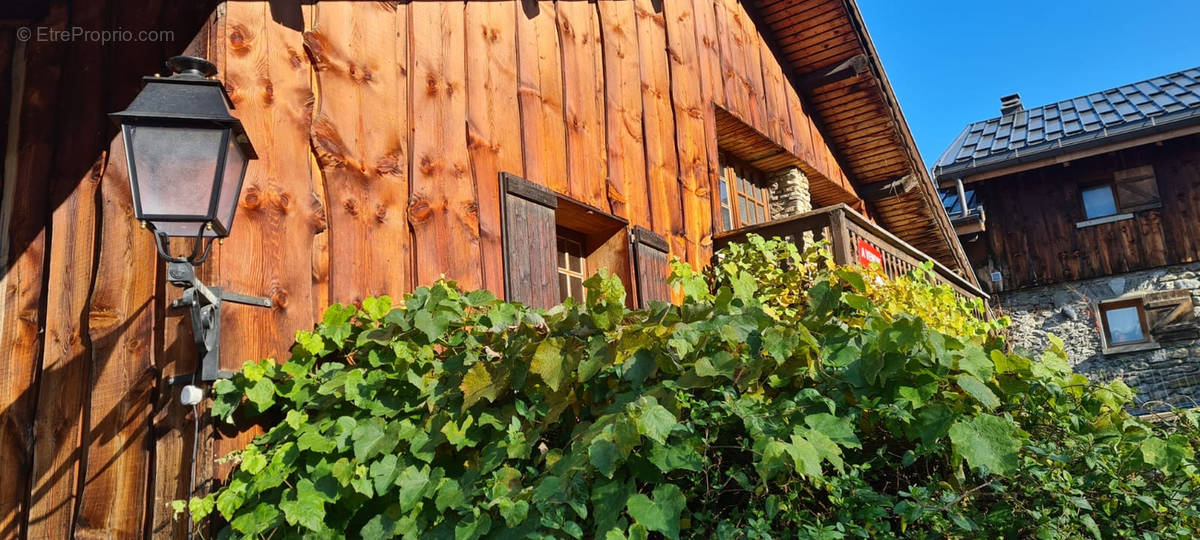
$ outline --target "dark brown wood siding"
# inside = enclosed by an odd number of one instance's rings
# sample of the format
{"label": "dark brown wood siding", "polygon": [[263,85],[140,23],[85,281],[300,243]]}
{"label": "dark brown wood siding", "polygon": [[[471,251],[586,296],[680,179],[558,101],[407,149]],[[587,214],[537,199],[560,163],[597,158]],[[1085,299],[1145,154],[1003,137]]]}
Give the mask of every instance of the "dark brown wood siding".
{"label": "dark brown wood siding", "polygon": [[[1005,290],[1102,276],[1200,260],[1200,136],[1189,136],[1151,145],[1124,150],[1071,162],[1068,166],[1056,165],[968,184],[981,197],[986,211],[986,240],[994,268],[1002,274]],[[1133,218],[1079,228],[1075,225],[1085,219],[1079,186],[1112,179],[1115,172],[1146,165],[1153,165],[1162,207],[1132,211]],[[988,261],[975,260],[978,268]]]}

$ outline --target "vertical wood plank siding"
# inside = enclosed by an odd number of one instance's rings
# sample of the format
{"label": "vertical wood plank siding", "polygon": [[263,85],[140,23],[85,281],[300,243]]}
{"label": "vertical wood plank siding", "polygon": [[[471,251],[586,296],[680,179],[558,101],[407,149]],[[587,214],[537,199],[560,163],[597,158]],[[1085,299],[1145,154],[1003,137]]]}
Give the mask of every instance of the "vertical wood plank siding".
{"label": "vertical wood plank siding", "polygon": [[[0,192],[0,494],[0,537],[180,537],[187,527],[170,516],[169,501],[188,496],[193,418],[165,379],[194,369],[189,316],[166,308],[179,291],[165,283],[150,237],[132,221],[123,149],[105,113],[123,108],[141,88],[140,76],[161,72],[163,59],[186,52],[213,60],[261,158],[250,165],[232,235],[198,271],[203,281],[274,300],[272,309],[230,305],[223,317],[222,363],[227,370],[262,356],[285,360],[296,330],[309,328],[331,302],[356,302],[372,294],[399,295],[445,276],[465,288],[489,287],[541,306],[558,301],[554,261],[543,255],[506,267],[504,252],[549,255],[554,249],[553,209],[502,192],[501,171],[621,217],[640,228],[632,244],[642,298],[670,299],[660,279],[671,255],[700,267],[711,257],[717,173],[716,108],[726,110],[801,158],[815,189],[854,193],[781,68],[738,0],[627,0],[598,2],[535,0],[384,2],[200,2],[167,9],[165,2],[55,0],[31,27],[111,27],[171,30],[175,37],[163,42],[15,41],[12,27],[0,31],[0,96],[7,125]],[[221,437],[203,420],[196,480],[202,493],[228,469],[215,459],[246,442],[255,431]],[[1190,236],[1167,249],[1196,253]],[[1139,226],[1166,228],[1167,215]],[[1097,258],[1085,264],[1108,267],[1118,263]],[[1164,205],[1177,204],[1164,188]]]}
{"label": "vertical wood plank siding", "polygon": [[[1006,290],[1103,276],[1200,260],[1200,181],[1200,136],[1192,135],[1165,141],[1161,144],[1128,149],[1072,162],[1069,167],[1046,167],[969,185],[985,205],[987,216],[987,241]],[[1080,185],[1098,181],[1112,181],[1114,172],[1147,165],[1153,166],[1161,207],[1133,211],[1132,218],[1078,228],[1075,224],[1086,219],[1081,200]]]}

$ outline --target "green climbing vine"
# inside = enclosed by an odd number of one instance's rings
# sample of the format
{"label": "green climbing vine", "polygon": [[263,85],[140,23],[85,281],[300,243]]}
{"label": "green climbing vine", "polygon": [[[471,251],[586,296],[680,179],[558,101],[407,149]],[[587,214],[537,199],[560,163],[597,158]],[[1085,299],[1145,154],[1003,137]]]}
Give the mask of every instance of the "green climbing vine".
{"label": "green climbing vine", "polygon": [[272,427],[231,458],[238,464],[225,486],[187,503],[196,521],[211,520],[223,536],[287,538],[647,538],[651,536],[736,538],[951,537],[1192,537],[1200,524],[1196,462],[1197,418],[1183,411],[1166,423],[1148,424],[1124,412],[1133,392],[1120,383],[1097,384],[1071,372],[1059,344],[1034,359],[1008,353],[997,332],[1005,322],[978,319],[975,306],[930,283],[923,272],[892,281],[870,271],[833,266],[819,247],[801,253],[788,243],[753,238],[722,253],[718,264],[703,274],[675,265],[672,281],[685,297],[681,305],[657,304],[646,310],[628,310],[620,281],[600,274],[587,280],[587,300],[541,311],[497,300],[487,291],[464,292],[448,281],[421,288],[402,299],[368,298],[359,306],[333,305],[315,330],[299,332],[290,359],[248,362],[234,378],[216,383],[213,415],[230,423],[259,422]]}

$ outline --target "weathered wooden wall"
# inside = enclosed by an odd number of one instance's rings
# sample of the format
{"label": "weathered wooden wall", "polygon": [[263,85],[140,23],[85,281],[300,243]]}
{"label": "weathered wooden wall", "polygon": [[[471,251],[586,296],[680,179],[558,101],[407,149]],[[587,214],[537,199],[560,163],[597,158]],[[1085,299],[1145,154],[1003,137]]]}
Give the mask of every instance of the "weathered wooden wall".
{"label": "weathered wooden wall", "polygon": [[[1055,165],[972,184],[983,202],[986,211],[987,243],[998,269],[1003,274],[1005,290],[1102,276],[1200,260],[1200,137],[1195,135],[1070,162],[1069,166]],[[1112,178],[1113,171],[1153,164],[1162,207],[1135,212],[1132,219],[1077,228],[1076,223],[1085,220],[1078,184]]]}
{"label": "weathered wooden wall", "polygon": [[[172,521],[167,504],[187,494],[193,417],[164,379],[191,371],[193,361],[187,316],[165,309],[179,291],[165,284],[149,235],[132,221],[123,151],[105,114],[123,108],[166,57],[185,52],[213,59],[260,156],[248,171],[233,234],[200,270],[206,283],[273,299],[272,310],[233,306],[226,310],[221,351],[226,369],[256,357],[284,357],[296,330],[309,327],[330,302],[356,302],[368,294],[399,294],[444,275],[466,286],[503,290],[498,172],[510,171],[667,237],[671,253],[699,266],[710,258],[717,152],[713,104],[727,110],[798,157],[829,185],[849,187],[848,181],[742,5],[735,0],[506,0],[479,2],[236,1],[221,5],[122,0],[56,1],[33,26],[172,30],[174,39],[155,42],[19,41],[11,27],[0,32],[1,115],[5,120],[0,232],[0,538],[180,536],[184,526]],[[217,437],[203,419],[198,484],[202,490],[221,471],[213,459],[245,442],[248,433]]]}

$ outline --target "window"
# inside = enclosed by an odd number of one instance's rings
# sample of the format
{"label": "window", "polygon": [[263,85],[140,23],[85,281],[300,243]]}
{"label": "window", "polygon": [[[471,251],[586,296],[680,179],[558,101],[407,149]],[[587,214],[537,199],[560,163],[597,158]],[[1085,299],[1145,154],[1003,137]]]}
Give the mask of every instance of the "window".
{"label": "window", "polygon": [[1117,171],[1113,174],[1112,179],[1089,185],[1081,186],[1080,191],[1086,220],[1093,220],[1147,209],[1161,207],[1161,201],[1158,193],[1156,179],[1151,165]]}
{"label": "window", "polygon": [[765,222],[770,219],[770,205],[769,184],[764,173],[730,156],[722,156],[722,173],[719,180],[719,193],[722,230],[729,230]]}
{"label": "window", "polygon": [[587,278],[587,269],[584,246],[585,240],[580,233],[560,227],[558,231],[557,242],[557,266],[559,290],[561,299],[572,298],[580,302],[585,301],[585,294],[582,281]]}
{"label": "window", "polygon": [[[940,190],[940,196],[943,206],[947,213],[952,216],[963,213],[963,206],[960,200],[958,190],[954,188]],[[966,209],[969,212],[973,211],[980,206],[976,193],[974,189],[965,189]]]}
{"label": "window", "polygon": [[1200,326],[1196,322],[1191,289],[1174,289],[1138,294],[1100,302],[1096,310],[1101,328],[1103,352],[1107,354],[1150,350],[1158,348],[1162,343],[1182,341],[1192,342],[1200,336]]}
{"label": "window", "polygon": [[1103,185],[1082,188],[1081,191],[1085,212],[1086,219],[1094,219],[1113,215],[1118,213],[1112,184],[1101,184]]}
{"label": "window", "polygon": [[1114,301],[1101,304],[1100,308],[1105,338],[1109,346],[1124,345],[1149,342],[1149,330],[1144,305],[1141,298],[1135,298],[1126,300]]}
{"label": "window", "polygon": [[[554,192],[546,187],[508,173],[501,173],[503,268],[506,299],[537,307],[548,308],[570,298],[580,301],[587,299],[583,283],[590,275],[605,268],[623,282],[627,291],[636,292],[633,281],[636,263],[631,248],[631,234],[626,220]],[[639,279],[645,279],[647,288],[662,283],[664,288],[667,277],[664,253],[664,267],[653,272],[638,270]],[[631,305],[634,300],[632,294],[626,297]]]}

